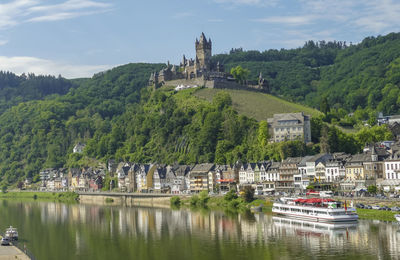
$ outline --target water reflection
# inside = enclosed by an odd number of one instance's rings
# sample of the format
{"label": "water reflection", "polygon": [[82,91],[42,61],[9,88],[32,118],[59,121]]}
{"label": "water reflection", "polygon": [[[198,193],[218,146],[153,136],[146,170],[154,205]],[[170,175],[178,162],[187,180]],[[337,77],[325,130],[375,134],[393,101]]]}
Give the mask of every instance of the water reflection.
{"label": "water reflection", "polygon": [[375,221],[360,221],[356,224],[340,225],[318,224],[287,219],[266,214],[235,214],[227,216],[224,212],[212,211],[169,210],[165,209],[112,207],[35,202],[30,203],[26,202],[21,203],[4,200],[0,205],[0,227],[11,225],[19,227],[21,238],[39,259],[115,259],[119,257],[123,259],[204,259],[241,259],[250,257],[264,259],[293,259],[326,258],[353,259],[358,256],[364,259],[383,259],[400,257],[400,233],[398,224]]}

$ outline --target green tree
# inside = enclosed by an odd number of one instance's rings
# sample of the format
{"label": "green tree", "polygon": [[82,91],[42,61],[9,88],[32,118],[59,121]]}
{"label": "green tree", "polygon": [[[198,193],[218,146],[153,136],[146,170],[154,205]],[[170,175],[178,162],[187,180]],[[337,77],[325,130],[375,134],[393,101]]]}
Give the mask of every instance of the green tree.
{"label": "green tree", "polygon": [[330,110],[330,109],[327,97],[325,96],[324,96],[321,101],[320,104],[320,111],[326,115],[327,115],[327,114]]}
{"label": "green tree", "polygon": [[259,145],[263,148],[268,144],[269,133],[268,132],[268,125],[267,121],[261,120],[263,121],[260,121],[258,130],[257,139]]}
{"label": "green tree", "polygon": [[375,185],[371,185],[367,187],[367,190],[369,193],[376,194],[377,190],[377,187]]}
{"label": "green tree", "polygon": [[245,84],[247,80],[250,73],[251,72],[247,69],[242,68],[240,65],[238,65],[230,70],[230,72],[234,78],[235,78],[237,82],[241,84]]}
{"label": "green tree", "polygon": [[321,130],[321,134],[320,145],[321,153],[328,153],[330,152],[329,139],[329,127],[327,125],[323,125]]}
{"label": "green tree", "polygon": [[229,192],[224,195],[224,200],[227,201],[231,201],[238,198],[238,195],[237,195],[235,190],[230,190]]}
{"label": "green tree", "polygon": [[253,201],[254,199],[254,195],[255,191],[252,187],[248,186],[245,186],[244,189],[243,200],[244,198],[245,202],[249,202],[248,203]]}

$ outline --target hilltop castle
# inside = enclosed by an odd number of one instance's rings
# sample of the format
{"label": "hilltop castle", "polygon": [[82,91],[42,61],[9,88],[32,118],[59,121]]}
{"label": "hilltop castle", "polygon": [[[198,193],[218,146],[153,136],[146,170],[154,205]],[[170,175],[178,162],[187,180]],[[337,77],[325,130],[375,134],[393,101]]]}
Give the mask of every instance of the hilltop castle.
{"label": "hilltop castle", "polygon": [[167,67],[162,69],[161,71],[152,73],[149,80],[149,84],[158,87],[164,85],[164,84],[176,86],[181,85],[191,85],[204,86],[210,88],[229,88],[233,89],[252,88],[263,90],[267,90],[268,84],[262,77],[261,72],[258,83],[251,85],[247,85],[245,86],[238,84],[232,76],[224,71],[224,66],[218,62],[214,63],[211,59],[212,55],[212,44],[211,39],[207,39],[203,32],[198,40],[197,38],[195,42],[196,54],[196,59],[186,59],[185,54],[179,66],[170,65],[168,61]]}

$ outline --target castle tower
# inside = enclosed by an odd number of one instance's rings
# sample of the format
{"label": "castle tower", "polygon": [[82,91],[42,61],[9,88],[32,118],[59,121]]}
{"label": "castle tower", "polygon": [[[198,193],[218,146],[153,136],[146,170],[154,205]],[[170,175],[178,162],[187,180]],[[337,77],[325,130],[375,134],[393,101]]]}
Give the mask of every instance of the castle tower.
{"label": "castle tower", "polygon": [[212,46],[211,39],[207,40],[204,34],[205,33],[202,33],[199,40],[196,39],[195,45],[196,49],[196,57],[199,61],[200,68],[204,68],[208,70],[210,69],[211,58],[212,52],[211,54]]}

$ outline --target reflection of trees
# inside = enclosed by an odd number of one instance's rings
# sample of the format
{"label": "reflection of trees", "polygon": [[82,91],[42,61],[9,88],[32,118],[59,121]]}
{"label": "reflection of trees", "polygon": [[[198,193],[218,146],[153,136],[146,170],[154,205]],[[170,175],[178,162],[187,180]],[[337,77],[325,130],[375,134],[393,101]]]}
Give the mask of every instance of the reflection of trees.
{"label": "reflection of trees", "polygon": [[[0,202],[0,222],[17,226],[31,251],[40,259],[48,259],[48,255],[55,259],[75,259],[75,254],[90,255],[91,259],[110,259],[123,255],[123,259],[140,258],[166,259],[180,251],[185,256],[200,254],[215,254],[219,259],[228,258],[236,259],[243,252],[257,258],[288,258],[302,256],[310,256],[336,254],[343,257],[347,254],[358,256],[376,255],[385,258],[390,254],[399,256],[400,233],[397,233],[398,226],[391,223],[364,221],[360,221],[356,229],[334,231],[295,225],[280,224],[273,220],[270,215],[245,213],[236,213],[228,214],[217,211],[192,211],[184,209],[177,211],[165,209],[73,205],[37,202],[31,203]],[[64,254],[59,252],[69,252]]]}

